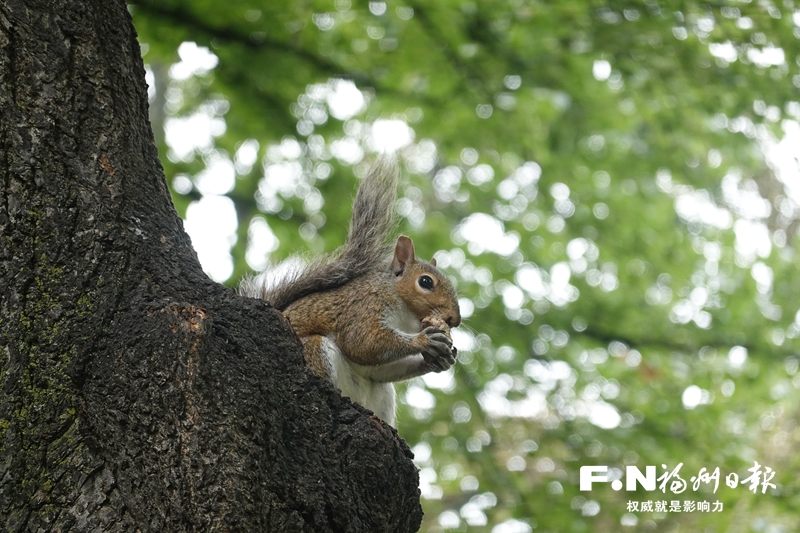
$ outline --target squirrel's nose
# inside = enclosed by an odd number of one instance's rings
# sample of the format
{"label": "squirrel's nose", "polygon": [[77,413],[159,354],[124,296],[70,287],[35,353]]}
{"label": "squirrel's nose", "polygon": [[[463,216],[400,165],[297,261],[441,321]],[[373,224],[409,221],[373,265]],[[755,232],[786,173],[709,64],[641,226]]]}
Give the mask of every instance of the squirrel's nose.
{"label": "squirrel's nose", "polygon": [[461,319],[460,315],[451,315],[447,317],[446,322],[451,328],[454,327],[458,327],[461,321]]}

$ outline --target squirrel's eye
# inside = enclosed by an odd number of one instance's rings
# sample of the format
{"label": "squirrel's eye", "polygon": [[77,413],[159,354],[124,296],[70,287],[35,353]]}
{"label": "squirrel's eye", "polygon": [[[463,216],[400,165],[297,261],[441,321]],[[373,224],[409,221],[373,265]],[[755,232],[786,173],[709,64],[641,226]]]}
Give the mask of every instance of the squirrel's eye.
{"label": "squirrel's eye", "polygon": [[430,291],[434,290],[434,284],[433,280],[430,276],[424,275],[418,278],[418,285],[423,289]]}

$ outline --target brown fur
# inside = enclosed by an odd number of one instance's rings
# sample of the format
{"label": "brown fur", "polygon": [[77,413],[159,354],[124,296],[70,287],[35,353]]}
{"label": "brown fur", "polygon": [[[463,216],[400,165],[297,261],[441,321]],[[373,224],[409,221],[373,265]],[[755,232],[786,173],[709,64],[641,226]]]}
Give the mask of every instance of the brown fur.
{"label": "brown fur", "polygon": [[322,352],[322,345],[323,337],[319,335],[310,335],[301,337],[304,353],[304,357],[306,364],[316,375],[325,379],[330,379],[329,370],[325,362],[325,358]]}

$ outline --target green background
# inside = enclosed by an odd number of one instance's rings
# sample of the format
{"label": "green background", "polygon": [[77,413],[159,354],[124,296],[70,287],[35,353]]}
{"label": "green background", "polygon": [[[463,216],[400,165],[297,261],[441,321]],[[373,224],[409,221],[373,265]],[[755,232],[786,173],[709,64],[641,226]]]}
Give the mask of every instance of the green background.
{"label": "green background", "polygon": [[[560,532],[621,531],[798,531],[800,524],[798,369],[800,286],[796,254],[800,187],[794,146],[795,175],[784,173],[765,154],[800,118],[800,6],[795,2],[567,1],[293,2],[141,0],[130,5],[152,86],[151,119],[179,214],[203,197],[204,169],[221,160],[237,170],[228,196],[239,221],[230,250],[234,273],[225,282],[231,286],[267,258],[254,244],[247,263],[248,233],[267,226],[277,240],[268,260],[335,249],[343,241],[354,189],[375,156],[369,126],[379,119],[404,120],[413,130],[413,141],[399,151],[403,175],[398,209],[421,257],[435,256],[457,285],[466,319],[457,338],[461,361],[448,373],[399,385],[398,430],[417,454],[425,514],[422,531]],[[683,494],[615,491],[606,483],[582,493],[577,483],[581,466],[676,468],[690,486]],[[217,128],[207,144],[181,152],[164,132],[194,116]],[[723,512],[628,512],[628,501],[721,501]],[[365,107],[354,116],[338,120],[328,98],[342,79],[351,80],[365,97]],[[755,460],[775,471],[767,494],[724,485],[728,473],[746,478]],[[187,77],[179,69],[183,41],[207,48],[218,59]],[[717,493],[704,482],[694,491],[690,479],[704,468],[721,471]],[[296,185],[281,192],[268,172],[290,172]]]}

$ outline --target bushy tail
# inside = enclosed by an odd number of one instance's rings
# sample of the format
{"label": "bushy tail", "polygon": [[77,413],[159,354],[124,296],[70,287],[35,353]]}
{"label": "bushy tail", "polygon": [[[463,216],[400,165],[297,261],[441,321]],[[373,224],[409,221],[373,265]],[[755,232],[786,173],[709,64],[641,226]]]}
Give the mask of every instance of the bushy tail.
{"label": "bushy tail", "polygon": [[397,194],[399,171],[396,158],[383,156],[373,166],[359,188],[354,202],[350,226],[346,242],[341,249],[341,254],[336,260],[343,272],[357,272],[357,275],[350,275],[348,280],[359,276],[375,266],[383,262],[392,250],[392,234],[396,224],[394,213],[394,206]]}
{"label": "bushy tail", "polygon": [[354,202],[349,232],[345,244],[331,254],[321,256],[304,265],[296,259],[293,265],[283,265],[287,272],[275,272],[277,279],[267,280],[255,291],[252,282],[245,282],[239,292],[252,296],[258,296],[268,301],[278,310],[284,310],[292,303],[307,295],[334,289],[368,273],[386,261],[393,248],[392,231],[395,226],[394,208],[400,171],[395,158],[383,156],[375,163],[360,186]]}

